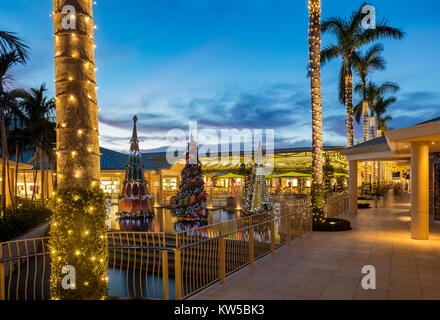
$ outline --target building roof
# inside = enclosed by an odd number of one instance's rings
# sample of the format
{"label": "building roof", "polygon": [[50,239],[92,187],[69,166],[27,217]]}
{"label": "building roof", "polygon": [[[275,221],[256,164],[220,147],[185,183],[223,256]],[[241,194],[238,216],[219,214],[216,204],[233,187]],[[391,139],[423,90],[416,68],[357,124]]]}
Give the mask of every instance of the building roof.
{"label": "building roof", "polygon": [[410,150],[409,143],[417,141],[431,141],[429,148],[430,152],[440,152],[440,145],[435,141],[440,141],[440,116],[427,121],[410,126],[387,131],[384,136],[361,143],[345,149],[342,154],[347,156],[348,160],[395,159],[393,160],[410,158]]}
{"label": "building roof", "polygon": [[[123,153],[106,148],[100,147],[101,156],[100,161],[101,170],[105,171],[106,170],[125,170],[128,159],[128,154]],[[155,152],[151,153],[142,153],[142,161],[146,170],[149,171],[153,170],[170,168],[171,164],[166,160],[167,152]],[[302,148],[292,148],[278,149],[274,150],[274,154],[282,154],[297,153],[310,152],[313,150],[309,147]],[[30,150],[23,154],[23,162],[19,161],[20,163],[24,163],[33,166],[33,162],[34,152]],[[324,151],[340,151],[344,150],[344,147],[334,146],[324,146]],[[38,161],[37,168],[41,167]],[[16,157],[11,157],[14,162]]]}
{"label": "building roof", "polygon": [[434,122],[440,121],[440,117],[439,117],[432,119],[418,124],[416,125],[420,125]]}
{"label": "building roof", "polygon": [[345,149],[342,153],[344,155],[351,155],[360,153],[364,153],[380,151],[390,151],[390,149],[387,143],[387,141],[385,136],[381,136],[381,137],[376,138],[353,146]]}

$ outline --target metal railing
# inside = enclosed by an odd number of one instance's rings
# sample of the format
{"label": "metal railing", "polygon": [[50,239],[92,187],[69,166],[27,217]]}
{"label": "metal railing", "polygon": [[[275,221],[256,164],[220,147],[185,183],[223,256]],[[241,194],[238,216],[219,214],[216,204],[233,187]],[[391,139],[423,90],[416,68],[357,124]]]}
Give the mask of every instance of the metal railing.
{"label": "metal railing", "polygon": [[342,194],[334,195],[326,197],[325,203],[326,205],[326,217],[329,218],[334,218],[348,211],[349,201],[349,197],[348,193],[344,193]]}
{"label": "metal railing", "polygon": [[0,243],[0,300],[43,300],[49,296],[50,258],[50,252],[48,248],[48,244],[49,238],[32,239],[12,241],[4,243]]}
{"label": "metal railing", "polygon": [[[108,267],[109,289],[108,293],[110,298],[127,299],[184,299],[218,281],[225,282],[226,276],[248,265],[253,266],[255,260],[269,253],[274,254],[276,249],[312,230],[312,214],[308,198],[291,200],[283,197],[272,212],[246,217],[184,231],[171,235],[163,233],[131,232],[108,232],[109,263]],[[47,247],[48,238],[34,239],[1,243],[0,270],[0,299],[13,300],[38,300],[49,299],[50,253]]]}

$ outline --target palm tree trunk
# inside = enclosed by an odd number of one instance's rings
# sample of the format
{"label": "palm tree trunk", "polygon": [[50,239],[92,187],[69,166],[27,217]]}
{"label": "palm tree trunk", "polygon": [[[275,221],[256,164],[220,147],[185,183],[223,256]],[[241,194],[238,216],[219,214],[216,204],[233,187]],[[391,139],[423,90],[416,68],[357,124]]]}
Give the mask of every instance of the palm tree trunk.
{"label": "palm tree trunk", "polygon": [[368,141],[369,139],[369,109],[368,102],[364,100],[362,103],[363,122],[364,140],[364,141]]}
{"label": "palm tree trunk", "polygon": [[[100,181],[100,155],[99,142],[96,81],[95,72],[93,25],[93,0],[54,0],[54,34],[59,36],[54,38],[56,55],[55,59],[56,81],[56,122],[57,126],[56,135],[58,157],[56,162],[59,186],[58,190],[67,201],[72,201],[66,195],[68,190],[77,189],[87,192],[99,192],[98,185]],[[76,266],[76,274],[78,279],[90,279],[88,282],[96,284],[93,288],[78,282],[73,296],[68,290],[61,290],[59,284],[63,276],[64,261],[51,260],[51,299],[77,299],[96,300],[106,296],[109,286],[101,280],[107,275],[105,268],[100,269],[87,258],[80,265]],[[107,261],[108,257],[107,242],[104,234],[99,234],[105,230],[105,217],[97,212],[93,219],[84,213],[89,209],[76,210],[73,217],[67,216],[70,212],[61,206],[56,208],[52,218],[64,228],[77,229],[80,222],[82,230],[97,230],[88,234],[88,241],[81,242],[82,252],[94,252],[97,260]],[[50,241],[51,247],[68,260],[75,260],[76,243],[70,240],[68,235],[62,232],[55,232]],[[70,5],[77,9],[77,19],[76,30],[66,30],[62,22],[66,15],[62,13],[64,5]],[[95,198],[86,203],[95,202],[97,206],[106,206],[102,199]],[[65,80],[72,76],[72,81]],[[75,34],[75,41],[71,40]]]}
{"label": "palm tree trunk", "polygon": [[33,204],[35,197],[36,189],[36,185],[38,170],[38,147],[35,148],[34,164],[34,168],[33,185],[33,191],[31,197],[31,201]]}
{"label": "palm tree trunk", "polygon": [[45,205],[45,190],[44,186],[45,178],[44,180],[45,173],[44,152],[41,148],[40,153],[40,178],[41,188],[40,192],[43,208]]}
{"label": "palm tree trunk", "polygon": [[2,108],[0,112],[1,131],[2,149],[2,165],[3,163],[2,172],[2,190],[1,207],[2,217],[6,212],[6,164],[7,158],[6,160],[7,148],[6,131],[5,120],[4,109]]}
{"label": "palm tree trunk", "polygon": [[370,131],[371,139],[375,139],[376,138],[375,125],[375,120],[374,115],[371,115],[370,118]]}
{"label": "palm tree trunk", "polygon": [[18,161],[19,156],[19,152],[18,143],[16,146],[16,153],[15,157],[16,159],[15,176],[14,194],[14,198],[17,199],[18,193],[18,175],[19,159]]}
{"label": "palm tree trunk", "polygon": [[347,63],[346,69],[345,82],[345,91],[346,115],[347,137],[348,147],[354,146],[354,122],[353,101],[352,99],[353,95],[353,79],[351,67],[351,63]]}
{"label": "palm tree trunk", "polygon": [[6,163],[7,171],[7,179],[8,183],[9,195],[11,201],[11,205],[14,211],[16,210],[15,201],[13,193],[13,187],[11,182],[11,178],[9,160],[9,154],[7,157],[8,159]]}
{"label": "palm tree trunk", "polygon": [[313,182],[321,186],[323,179],[323,161],[322,157],[323,153],[322,138],[322,112],[321,89],[320,66],[320,61],[321,57],[320,53],[321,49],[320,15],[321,13],[320,0],[309,0],[309,16],[310,20],[309,35],[309,49],[310,67],[311,89],[312,115],[312,170]]}
{"label": "palm tree trunk", "polygon": [[[27,185],[26,176],[26,172],[27,171],[23,170],[24,185],[25,191],[25,199],[28,200]],[[23,152],[21,152],[21,161],[23,164]]]}

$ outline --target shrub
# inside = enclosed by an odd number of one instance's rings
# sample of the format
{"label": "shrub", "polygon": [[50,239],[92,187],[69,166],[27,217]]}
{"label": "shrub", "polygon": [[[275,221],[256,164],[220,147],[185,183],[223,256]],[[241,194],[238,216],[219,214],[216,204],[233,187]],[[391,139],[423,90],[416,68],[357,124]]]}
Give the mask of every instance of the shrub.
{"label": "shrub", "polygon": [[4,216],[0,220],[0,242],[8,241],[21,235],[45,222],[49,219],[51,215],[51,211],[46,208],[32,204],[30,201],[23,202],[15,211],[12,207],[8,207]]}

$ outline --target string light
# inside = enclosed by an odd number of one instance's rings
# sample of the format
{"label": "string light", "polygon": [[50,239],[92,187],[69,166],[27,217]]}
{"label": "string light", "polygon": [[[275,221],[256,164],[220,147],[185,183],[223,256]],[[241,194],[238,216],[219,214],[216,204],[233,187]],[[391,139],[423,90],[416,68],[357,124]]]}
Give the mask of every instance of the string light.
{"label": "string light", "polygon": [[[90,186],[95,188],[61,188],[51,200],[50,205],[53,212],[51,227],[52,236],[49,245],[57,255],[52,257],[52,266],[51,283],[60,283],[62,275],[61,268],[69,262],[83,272],[85,276],[78,284],[78,289],[74,294],[78,294],[82,287],[89,286],[84,292],[84,298],[99,299],[106,296],[108,288],[105,283],[98,283],[100,278],[106,280],[107,269],[105,264],[108,252],[100,250],[107,245],[102,235],[107,231],[105,224],[106,214],[105,205],[106,197],[99,187],[99,181],[89,178],[89,169],[85,170],[77,160],[100,155],[91,151],[95,150],[89,145],[83,146],[85,138],[95,138],[97,134],[97,124],[92,121],[90,127],[78,128],[77,123],[86,123],[86,116],[93,117],[93,112],[82,99],[87,97],[97,106],[95,91],[97,90],[95,75],[93,71],[96,67],[94,59],[90,52],[97,48],[94,42],[93,30],[98,28],[93,21],[93,13],[88,6],[70,17],[78,21],[76,30],[57,32],[53,34],[55,45],[55,58],[57,76],[54,80],[57,93],[57,115],[71,115],[58,123],[58,137],[65,148],[55,150],[59,165],[65,168],[62,173],[58,171],[57,176],[64,186],[80,186],[86,181],[90,179]],[[64,290],[51,286],[51,294],[54,299],[70,298],[72,290]],[[58,1],[54,1],[56,15],[55,30],[62,30],[61,21],[58,17],[62,10]],[[103,262],[98,264],[82,258],[89,252],[94,252],[93,260]],[[65,91],[67,81],[74,82],[69,87]],[[79,108],[74,113],[70,112],[71,107]],[[76,69],[71,69],[73,61]],[[73,235],[82,235],[77,238]]]}

